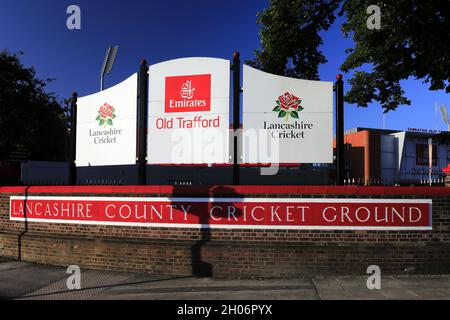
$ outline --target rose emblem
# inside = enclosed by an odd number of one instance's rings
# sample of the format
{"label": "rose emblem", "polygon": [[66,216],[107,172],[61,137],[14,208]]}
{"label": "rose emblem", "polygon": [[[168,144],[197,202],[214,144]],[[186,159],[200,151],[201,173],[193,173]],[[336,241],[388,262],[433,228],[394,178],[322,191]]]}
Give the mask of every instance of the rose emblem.
{"label": "rose emblem", "polygon": [[297,113],[305,109],[301,105],[301,100],[293,94],[287,92],[279,97],[277,101],[276,100],[277,106],[272,110],[278,113],[278,118],[285,118],[286,122],[287,122],[290,116],[295,119],[299,119],[299,114]]}
{"label": "rose emblem", "polygon": [[113,121],[112,120],[116,118],[116,115],[114,114],[115,110],[112,106],[107,103],[105,103],[105,104],[101,106],[98,112],[98,117],[97,115],[96,121],[99,121],[99,125],[102,126],[106,127],[107,125],[111,126],[113,125]]}

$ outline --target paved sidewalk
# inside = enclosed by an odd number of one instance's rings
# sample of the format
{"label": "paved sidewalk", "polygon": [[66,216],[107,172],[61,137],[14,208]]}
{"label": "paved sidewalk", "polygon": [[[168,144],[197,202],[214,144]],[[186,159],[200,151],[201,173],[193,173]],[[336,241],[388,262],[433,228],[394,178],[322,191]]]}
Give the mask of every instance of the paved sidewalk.
{"label": "paved sidewalk", "polygon": [[66,284],[69,275],[65,268],[46,266],[21,262],[0,260],[0,299],[128,299],[151,300],[169,299],[192,300],[202,299],[215,300],[274,300],[281,299],[294,300],[349,299],[450,299],[450,275],[424,276],[382,276],[382,290],[368,290],[366,286],[367,277],[363,276],[327,277],[322,277],[287,280],[221,280],[206,278],[158,276],[159,275],[89,270],[82,270],[81,277],[82,290],[68,291]]}

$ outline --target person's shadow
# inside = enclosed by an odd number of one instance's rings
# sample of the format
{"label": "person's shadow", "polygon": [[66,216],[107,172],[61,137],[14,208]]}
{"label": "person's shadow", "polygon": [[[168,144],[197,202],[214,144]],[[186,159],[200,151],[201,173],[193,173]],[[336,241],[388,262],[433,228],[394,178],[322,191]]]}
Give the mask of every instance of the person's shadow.
{"label": "person's shadow", "polygon": [[[206,244],[211,241],[211,233],[210,214],[211,202],[215,202],[220,203],[220,198],[243,198],[243,195],[237,194],[233,188],[223,186],[199,187],[201,190],[205,189],[205,192],[193,194],[188,193],[190,189],[197,188],[194,186],[174,186],[172,197],[177,198],[189,197],[192,198],[209,198],[210,201],[202,203],[188,210],[188,214],[197,215],[199,219],[200,229],[200,238],[191,248],[191,255],[192,275],[199,277],[213,277],[213,265],[203,260],[202,252]],[[215,212],[214,217],[228,219],[228,213],[222,210],[221,212]],[[233,214],[236,218],[242,215],[242,211],[238,207]],[[226,205],[232,205],[235,203],[231,202]]]}

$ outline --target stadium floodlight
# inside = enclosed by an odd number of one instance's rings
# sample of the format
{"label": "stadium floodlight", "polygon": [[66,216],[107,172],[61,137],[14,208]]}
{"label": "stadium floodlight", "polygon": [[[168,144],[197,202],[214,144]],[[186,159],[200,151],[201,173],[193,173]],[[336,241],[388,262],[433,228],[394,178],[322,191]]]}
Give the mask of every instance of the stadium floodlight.
{"label": "stadium floodlight", "polygon": [[112,70],[116,57],[118,52],[119,46],[110,46],[107,50],[101,71],[101,91],[103,91],[104,87],[104,76],[110,74]]}
{"label": "stadium floodlight", "polygon": [[443,103],[440,107],[441,114],[443,122],[448,126],[448,131],[450,131],[450,119],[448,113],[447,108]]}

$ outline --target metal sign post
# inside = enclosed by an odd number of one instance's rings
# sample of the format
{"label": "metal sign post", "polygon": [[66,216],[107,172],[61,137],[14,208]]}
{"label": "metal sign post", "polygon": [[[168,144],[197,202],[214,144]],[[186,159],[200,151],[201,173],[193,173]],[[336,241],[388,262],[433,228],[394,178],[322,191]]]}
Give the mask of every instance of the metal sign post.
{"label": "metal sign post", "polygon": [[69,185],[73,186],[77,184],[76,171],[76,138],[77,116],[77,103],[78,93],[74,92],[70,101],[70,112],[71,116],[70,123],[70,140],[69,163]]}
{"label": "metal sign post", "polygon": [[147,146],[148,104],[148,68],[146,60],[142,60],[141,63],[138,78],[138,102],[137,145],[137,155],[138,173],[139,185],[146,185],[147,183],[146,175],[147,175],[146,169],[147,167]]}
{"label": "metal sign post", "polygon": [[344,147],[344,100],[343,77],[340,73],[336,77],[337,80],[335,85],[336,97],[336,185],[344,185],[344,166],[345,162]]}
{"label": "metal sign post", "polygon": [[240,83],[240,55],[238,51],[233,54],[233,62],[232,66],[233,76],[233,122],[234,138],[233,169],[233,185],[240,185],[240,180],[239,155],[238,151],[239,149],[239,141],[237,133],[240,128],[240,96],[241,92]]}

